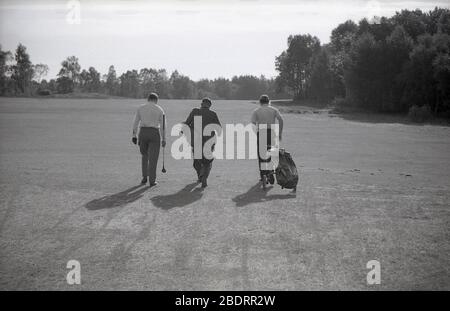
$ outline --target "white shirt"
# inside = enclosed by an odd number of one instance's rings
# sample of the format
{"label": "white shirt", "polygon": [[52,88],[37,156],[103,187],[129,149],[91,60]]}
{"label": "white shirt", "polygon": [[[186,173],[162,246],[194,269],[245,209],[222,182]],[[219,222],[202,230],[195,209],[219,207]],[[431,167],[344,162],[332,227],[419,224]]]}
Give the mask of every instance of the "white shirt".
{"label": "white shirt", "polygon": [[139,124],[140,124],[140,127],[151,127],[159,129],[163,122],[164,111],[159,105],[149,102],[149,103],[141,105],[138,109],[135,116],[133,127],[133,135],[136,135]]}
{"label": "white shirt", "polygon": [[255,109],[252,114],[251,121],[253,123],[257,125],[262,124],[266,124],[269,126],[275,124],[276,119],[280,120],[281,119],[281,115],[278,109],[270,105],[261,105],[261,106]]}

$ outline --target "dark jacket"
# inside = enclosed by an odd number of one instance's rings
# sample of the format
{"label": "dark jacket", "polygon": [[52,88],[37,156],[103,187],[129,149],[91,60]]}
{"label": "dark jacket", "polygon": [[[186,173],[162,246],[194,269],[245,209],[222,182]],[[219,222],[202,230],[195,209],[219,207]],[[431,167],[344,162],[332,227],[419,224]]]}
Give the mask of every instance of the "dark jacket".
{"label": "dark jacket", "polygon": [[215,136],[215,132],[213,131],[210,136],[203,135],[203,131],[206,126],[210,124],[216,124],[220,126],[221,126],[221,124],[216,113],[208,108],[203,107],[201,108],[194,108],[189,115],[184,123],[189,126],[191,133],[191,142],[193,142],[194,136],[194,117],[197,116],[201,116],[202,120],[202,145],[204,145],[206,141],[208,141],[210,138]]}

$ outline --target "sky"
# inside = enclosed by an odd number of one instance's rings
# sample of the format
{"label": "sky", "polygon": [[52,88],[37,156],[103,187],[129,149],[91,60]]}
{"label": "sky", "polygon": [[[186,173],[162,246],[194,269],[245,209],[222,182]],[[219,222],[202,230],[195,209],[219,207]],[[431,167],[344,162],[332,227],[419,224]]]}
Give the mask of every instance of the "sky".
{"label": "sky", "polygon": [[449,1],[351,0],[330,1],[320,0],[191,0],[118,0],[114,1],[98,0],[0,0],[0,43],[3,50],[14,51],[19,42],[26,46],[33,63],[43,63],[51,67],[47,78],[54,78],[60,69],[60,64],[67,56],[76,55],[82,68],[94,67],[104,75],[110,65],[114,65],[118,75],[127,70],[145,68],[164,68],[171,72],[175,69],[193,79],[225,77],[230,78],[235,75],[249,74],[270,77],[276,76],[274,60],[287,46],[287,37],[291,34],[302,34],[309,33],[318,37],[322,43],[327,43],[333,28],[348,19],[357,21],[365,17],[390,16],[399,10],[420,8],[427,11],[437,7],[450,7]]}

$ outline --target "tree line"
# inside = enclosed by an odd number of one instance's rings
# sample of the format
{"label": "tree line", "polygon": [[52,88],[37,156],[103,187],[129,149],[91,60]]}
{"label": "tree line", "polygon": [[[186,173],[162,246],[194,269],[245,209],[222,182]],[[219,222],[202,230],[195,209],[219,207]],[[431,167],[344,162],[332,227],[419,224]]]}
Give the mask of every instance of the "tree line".
{"label": "tree line", "polygon": [[367,111],[384,112],[406,112],[412,107],[426,107],[435,114],[450,114],[450,13],[448,9],[436,8],[429,12],[402,10],[390,18],[382,17],[370,21],[363,19],[356,23],[350,20],[340,24],[332,31],[329,44],[321,44],[319,38],[307,34],[288,37],[288,48],[276,58],[276,68],[279,72],[276,82],[278,88],[285,88],[297,101],[306,99],[322,102],[330,102],[334,100],[339,105],[359,108]]}
{"label": "tree line", "polygon": [[306,100],[321,103],[334,102],[336,106],[351,107],[378,112],[406,112],[412,107],[425,107],[436,114],[450,114],[450,9],[436,8],[428,12],[403,10],[390,17],[375,18],[370,21],[363,19],[356,23],[350,20],[340,24],[333,30],[328,44],[322,44],[318,38],[309,34],[292,35],[288,37],[287,48],[275,60],[275,67],[279,74],[275,79],[249,75],[193,81],[176,70],[170,74],[164,69],[145,68],[138,70],[129,70],[118,76],[112,64],[105,75],[101,75],[93,66],[82,70],[77,57],[71,56],[63,61],[56,79],[44,80],[49,68],[44,64],[32,64],[25,47],[20,43],[14,54],[0,49],[0,94],[8,96],[80,92],[95,92],[115,96],[143,98],[151,91],[156,91],[163,98],[189,99],[208,96],[214,99],[254,99],[264,92],[273,98],[292,98],[296,101]]}
{"label": "tree line", "polygon": [[256,99],[263,93],[268,93],[273,97],[286,96],[290,95],[276,92],[275,79],[269,79],[262,76],[258,77],[251,75],[235,76],[231,79],[224,78],[208,79],[202,79],[198,81],[193,81],[187,76],[181,74],[176,70],[170,74],[164,69],[145,68],[138,70],[128,70],[118,77],[114,65],[110,66],[108,71],[104,76],[93,67],[82,70],[77,56],[67,57],[62,63],[56,79],[47,80],[43,78],[48,74],[48,66],[43,64],[32,64],[25,45],[19,44],[13,57],[12,52],[0,50],[0,63],[1,69],[0,94],[4,96],[17,96],[48,95],[53,93],[66,94],[75,92],[86,93],[100,93],[112,96],[117,96],[133,98],[145,98],[150,91],[157,92],[161,98],[176,99],[187,99],[207,97],[215,99]]}

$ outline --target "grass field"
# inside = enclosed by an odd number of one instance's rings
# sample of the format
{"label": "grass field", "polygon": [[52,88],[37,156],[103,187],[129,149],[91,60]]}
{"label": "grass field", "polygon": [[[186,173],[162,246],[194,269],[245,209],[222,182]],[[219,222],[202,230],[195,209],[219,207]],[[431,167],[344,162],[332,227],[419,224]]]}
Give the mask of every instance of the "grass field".
{"label": "grass field", "polygon": [[[450,289],[450,127],[428,125],[417,126],[394,123],[367,123],[330,116],[325,113],[285,114],[284,146],[293,154],[300,173],[299,189],[295,195],[276,186],[265,192],[258,187],[257,163],[246,160],[218,160],[214,162],[208,188],[201,192],[196,185],[191,161],[166,158],[167,174],[158,173],[159,184],[156,188],[140,187],[140,154],[130,140],[133,115],[141,100],[22,99],[0,98],[0,289],[74,290],[113,289],[186,290],[307,290],[312,289],[343,290]],[[256,106],[247,101],[216,101],[213,106],[223,123],[248,122],[250,113]],[[160,101],[167,114],[169,125],[182,121],[198,101],[174,101]],[[67,285],[67,262],[72,258],[81,262],[81,285]],[[381,284],[368,286],[366,262],[374,259],[381,262]]]}

